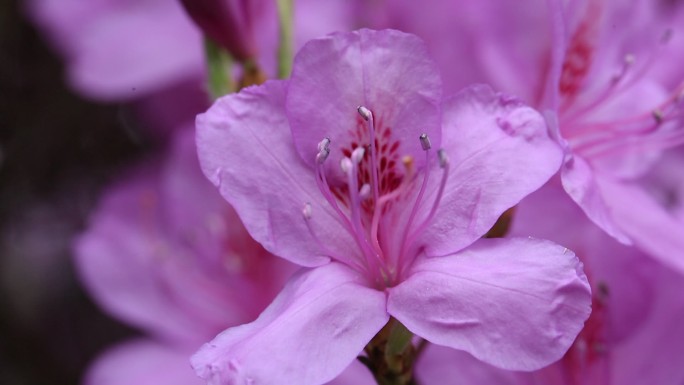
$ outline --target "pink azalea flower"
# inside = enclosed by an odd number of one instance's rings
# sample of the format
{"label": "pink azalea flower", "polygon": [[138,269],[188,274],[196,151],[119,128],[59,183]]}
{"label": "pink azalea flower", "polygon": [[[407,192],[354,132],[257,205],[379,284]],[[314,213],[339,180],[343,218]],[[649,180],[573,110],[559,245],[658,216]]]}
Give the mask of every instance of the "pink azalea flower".
{"label": "pink azalea flower", "polygon": [[177,138],[167,160],[144,168],[111,189],[93,217],[89,228],[78,240],[76,246],[76,264],[86,288],[106,310],[116,317],[164,340],[197,344],[229,325],[244,323],[254,318],[272,299],[292,271],[281,259],[274,258],[249,237],[235,213],[202,177],[195,159],[195,149],[190,130],[185,130]]}
{"label": "pink azalea flower", "polygon": [[[205,72],[204,56],[201,33],[177,0],[147,0],[143,1],[125,0],[31,0],[27,3],[29,14],[65,59],[69,82],[76,90],[89,97],[102,100],[136,100],[190,81],[198,84]],[[324,3],[316,0],[301,0],[295,8],[295,46],[300,46],[309,39],[332,31],[349,29],[353,20],[352,9],[346,0],[328,1]],[[255,49],[260,63],[268,74],[275,74],[276,65],[275,58],[277,43],[277,15],[273,6],[256,13],[252,22],[255,43],[248,43],[250,51]]]}
{"label": "pink azalea flower", "polygon": [[684,298],[679,294],[683,281],[681,275],[654,261],[635,248],[619,244],[586,219],[583,213],[564,193],[560,186],[551,184],[530,195],[518,207],[512,233],[549,237],[574,248],[583,261],[593,288],[593,304],[592,314],[570,349],[561,360],[536,372],[526,373],[505,371],[478,361],[467,355],[437,347],[429,347],[417,367],[418,377],[422,384],[523,385],[631,385],[644,384],[677,385],[684,381],[684,370],[679,359],[684,353],[684,329],[678,325],[684,314]]}
{"label": "pink azalea flower", "polygon": [[[89,292],[100,305],[113,316],[146,332],[147,337],[124,342],[106,351],[88,370],[84,377],[84,384],[101,385],[145,384],[163,385],[202,384],[189,364],[190,355],[204,342],[226,327],[253,320],[275,295],[293,271],[293,265],[272,256],[250,238],[233,211],[201,174],[197,161],[192,130],[179,130],[169,154],[165,158],[141,168],[133,175],[109,190],[92,220],[91,226],[79,239],[76,246],[76,262],[82,280]],[[370,373],[359,363],[355,363],[330,384],[358,384],[370,379]]]}
{"label": "pink azalea flower", "polygon": [[513,2],[505,0],[480,0],[475,2],[467,0],[433,0],[429,2],[420,2],[409,0],[378,0],[373,2],[358,1],[357,13],[363,24],[377,28],[392,28],[415,34],[424,39],[441,71],[445,89],[449,92],[456,92],[474,83],[486,83],[497,89],[516,95],[528,104],[535,104],[539,101],[544,85],[544,74],[548,65],[547,58],[552,36],[548,30],[552,22],[545,0],[530,0]]}
{"label": "pink azalea flower", "polygon": [[213,384],[272,383],[321,384],[340,373],[392,316],[417,335],[433,343],[467,351],[482,360],[504,368],[532,370],[561,358],[588,315],[590,296],[587,282],[573,253],[550,242],[531,239],[480,239],[505,210],[539,187],[558,169],[562,152],[547,136],[543,117],[513,98],[495,93],[486,86],[477,86],[442,100],[440,77],[421,40],[397,31],[360,30],[311,41],[297,55],[290,81],[272,81],[220,99],[196,121],[200,162],[205,173],[237,211],[251,235],[272,253],[306,267],[293,277],[269,307],[254,322],[226,330],[194,355],[193,364],[199,375]]}
{"label": "pink azalea flower", "polygon": [[[684,105],[684,71],[679,70],[679,84],[671,86],[660,80],[660,75],[651,68],[667,45],[672,32],[652,2],[589,1],[583,6],[570,7],[562,15],[569,39],[557,43],[552,55],[548,89],[552,90],[544,103],[554,111],[550,117],[555,123],[568,153],[561,174],[563,186],[570,196],[598,226],[623,243],[634,243],[664,263],[684,272],[684,259],[676,255],[684,246],[684,228],[639,186],[635,181],[648,171],[664,149],[684,144],[684,123],[682,112]],[[557,5],[557,13],[563,13],[561,7]]]}
{"label": "pink azalea flower", "polygon": [[369,23],[405,30],[423,36],[436,53],[439,65],[447,74],[446,89],[455,89],[473,81],[485,82],[520,97],[526,102],[544,110],[568,154],[562,172],[565,189],[592,220],[621,242],[634,243],[663,262],[679,269],[684,269],[684,261],[676,251],[684,248],[684,229],[640,188],[633,182],[647,172],[663,150],[684,143],[682,105],[684,101],[684,72],[679,64],[684,54],[684,6],[651,1],[595,0],[569,2],[551,1],[512,2],[497,0],[475,2],[443,0],[425,4],[411,1],[386,2],[375,9],[381,16],[371,15]]}
{"label": "pink azalea flower", "polygon": [[[182,363],[181,369],[171,364],[170,370],[151,378],[162,384],[170,383],[172,373],[185,373],[175,381],[195,377],[188,363],[190,353],[223,328],[253,320],[272,299],[292,272],[292,266],[272,256],[250,238],[234,212],[206,181],[198,168],[192,130],[180,130],[167,157],[141,168],[108,191],[92,218],[90,227],[77,240],[75,253],[77,267],[85,287],[100,305],[113,316],[148,333],[155,341],[127,344],[108,355],[92,371],[93,384],[113,383],[122,384],[127,376],[140,377],[160,368],[153,363]],[[146,357],[149,367],[128,367],[121,362],[131,362],[136,357]]]}
{"label": "pink azalea flower", "polygon": [[161,0],[136,1],[131,0],[32,0],[28,2],[30,14],[39,26],[43,28],[58,51],[64,55],[69,82],[78,91],[89,97],[106,100],[117,99],[136,99],[162,89],[178,81],[201,76],[203,69],[203,54],[200,34],[177,1]]}

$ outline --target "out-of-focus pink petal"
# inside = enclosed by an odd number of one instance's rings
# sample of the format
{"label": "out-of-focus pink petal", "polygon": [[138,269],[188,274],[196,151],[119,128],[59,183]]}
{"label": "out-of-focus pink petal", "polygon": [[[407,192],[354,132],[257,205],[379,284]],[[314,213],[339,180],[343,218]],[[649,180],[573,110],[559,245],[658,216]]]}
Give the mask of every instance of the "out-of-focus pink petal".
{"label": "out-of-focus pink petal", "polygon": [[173,297],[165,286],[163,276],[178,266],[164,262],[168,244],[164,238],[156,211],[157,190],[154,171],[142,173],[111,189],[92,218],[90,228],[76,241],[75,258],[81,279],[89,292],[104,309],[126,322],[167,338],[186,340],[205,338],[207,332],[204,327],[196,327],[195,314],[179,311]]}
{"label": "out-of-focus pink petal", "polygon": [[682,252],[684,248],[684,224],[672,216],[637,184],[622,183],[602,178],[598,182],[602,194],[605,198],[613,216],[624,232],[628,234],[637,246],[651,255],[662,263],[680,272],[684,272],[684,256]]}
{"label": "out-of-focus pink petal", "polygon": [[46,29],[57,47],[66,54],[68,74],[73,86],[88,96],[105,100],[120,99],[136,99],[189,77],[196,77],[203,72],[203,57],[200,34],[183,11],[178,2],[165,0],[130,1],[95,0],[86,2],[79,0],[33,0],[30,4],[31,13],[38,23]]}
{"label": "out-of-focus pink petal", "polygon": [[581,156],[573,156],[566,160],[561,171],[561,178],[564,189],[568,194],[579,206],[590,219],[607,233],[619,241],[625,244],[631,244],[630,238],[617,224],[603,196],[597,183],[595,174],[587,162]]}
{"label": "out-of-focus pink petal", "polygon": [[684,297],[681,292],[684,281],[680,273],[658,265],[658,270],[652,277],[652,282],[656,288],[655,294],[651,299],[653,303],[646,322],[627,340],[611,352],[612,366],[611,376],[614,384],[642,384],[677,385],[684,383],[684,367],[681,363],[681,358],[684,354],[684,325],[681,321],[684,317]]}
{"label": "out-of-focus pink petal", "polygon": [[362,104],[373,112],[378,137],[385,132],[400,144],[397,153],[404,155],[411,155],[420,163],[424,157],[417,137],[423,133],[428,134],[434,146],[438,149],[441,135],[440,122],[441,82],[436,66],[430,58],[423,42],[415,36],[392,30],[375,31],[363,29],[352,33],[335,34],[309,42],[301,49],[296,58],[286,100],[288,117],[297,149],[306,163],[313,166],[318,151],[316,146],[325,136],[331,140],[331,152],[329,164],[336,170],[342,155],[341,147],[354,149],[354,132],[364,132],[367,124],[356,111]]}
{"label": "out-of-focus pink petal", "polygon": [[107,191],[101,203],[90,219],[90,227],[76,240],[75,259],[82,281],[96,301],[106,310],[124,321],[162,338],[194,342],[206,340],[227,326],[246,322],[257,316],[273,298],[293,271],[293,266],[269,254],[249,236],[234,212],[202,174],[196,159],[193,132],[179,130],[169,154],[127,176]]}
{"label": "out-of-focus pink petal", "polygon": [[532,385],[534,384],[522,381],[526,373],[515,372],[497,368],[483,362],[465,352],[437,345],[429,345],[422,354],[416,366],[416,376],[421,385]]}
{"label": "out-of-focus pink petal", "polygon": [[191,349],[173,347],[149,340],[136,340],[123,343],[112,348],[105,353],[88,369],[83,384],[88,385],[199,385],[204,382],[196,376],[189,363],[189,358],[191,354]]}
{"label": "out-of-focus pink petal", "polygon": [[356,358],[368,341],[385,325],[389,318],[385,308],[386,298],[384,293],[360,285],[362,279],[357,273],[338,263],[333,262],[321,267],[302,271],[296,275],[268,308],[254,322],[227,330],[205,345],[192,357],[192,363],[199,376],[213,384],[219,385],[239,383],[268,384],[276,383],[308,385],[320,384],[335,378]]}
{"label": "out-of-focus pink petal", "polygon": [[355,360],[345,371],[333,380],[327,383],[326,385],[375,385],[377,384],[369,369],[359,361]]}
{"label": "out-of-focus pink petal", "polygon": [[477,358],[501,368],[517,370],[534,370],[549,364],[562,357],[572,343],[590,312],[591,293],[580,263],[571,251],[547,241],[517,238],[482,240],[460,253],[445,257],[424,259],[416,264],[410,277],[404,282],[389,290],[388,311],[411,331],[433,343],[467,351]]}
{"label": "out-of-focus pink petal", "polygon": [[584,270],[588,277],[593,289],[595,298],[603,309],[595,310],[592,316],[601,318],[600,334],[611,346],[629,335],[640,326],[650,311],[651,297],[655,295],[651,274],[653,262],[634,247],[627,246],[619,243],[591,222],[582,211],[563,190],[558,181],[554,180],[526,198],[517,206],[509,235],[520,237],[532,237],[551,240],[572,249],[584,265]]}
{"label": "out-of-focus pink petal", "polygon": [[312,216],[309,221],[318,238],[325,241],[327,248],[337,251],[348,252],[350,244],[354,242],[338,221],[316,184],[314,172],[306,165],[296,153],[284,112],[284,97],[287,83],[283,81],[271,81],[261,86],[248,88],[237,94],[231,94],[220,99],[205,113],[197,116],[197,143],[200,163],[205,174],[211,182],[218,186],[221,193],[236,210],[251,235],[268,250],[279,256],[304,266],[314,266],[326,263],[329,259],[323,247],[309,231],[302,212],[306,202],[312,205]]}
{"label": "out-of-focus pink petal", "polygon": [[428,2],[419,2],[408,0],[390,1],[359,2],[357,13],[360,20],[375,28],[394,28],[417,35],[425,40],[442,73],[446,92],[456,92],[474,83],[487,83],[498,89],[518,95],[527,103],[536,103],[542,87],[542,75],[547,67],[546,54],[549,45],[550,25],[544,0],[536,0],[514,3],[504,0],[488,0],[473,2],[465,0],[435,0]]}
{"label": "out-of-focus pink petal", "polygon": [[542,186],[560,168],[561,148],[549,138],[544,120],[540,114],[511,97],[496,93],[486,86],[473,86],[450,99],[443,105],[444,123],[443,148],[449,158],[451,167],[443,198],[436,216],[425,234],[427,255],[444,255],[456,252],[476,240],[489,230],[503,212],[520,201],[525,196]]}

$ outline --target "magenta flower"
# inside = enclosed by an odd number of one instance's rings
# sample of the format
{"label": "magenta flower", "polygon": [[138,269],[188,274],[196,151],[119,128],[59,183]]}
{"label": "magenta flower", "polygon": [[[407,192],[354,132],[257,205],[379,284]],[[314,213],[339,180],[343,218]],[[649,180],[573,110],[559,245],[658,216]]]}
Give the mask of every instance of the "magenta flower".
{"label": "magenta flower", "polygon": [[561,360],[541,370],[529,373],[505,371],[480,362],[465,354],[431,346],[418,363],[417,374],[421,384],[522,385],[610,385],[643,384],[676,385],[684,383],[684,371],[680,358],[684,353],[684,329],[678,325],[684,314],[684,298],[679,294],[684,280],[682,276],[645,255],[636,248],[620,244],[589,221],[558,185],[547,185],[521,202],[517,209],[512,232],[516,234],[530,234],[552,238],[573,248],[583,261],[593,289],[592,313],[581,332],[569,350]]}
{"label": "magenta flower", "polygon": [[231,207],[204,181],[195,158],[195,148],[190,132],[181,130],[173,144],[170,155],[160,163],[141,168],[131,177],[124,179],[110,190],[92,219],[91,227],[76,241],[76,263],[84,285],[102,307],[118,319],[137,327],[162,340],[195,347],[228,325],[235,325],[254,319],[273,298],[293,270],[280,259],[274,258],[250,238]]}
{"label": "magenta flower", "polygon": [[[205,74],[205,67],[201,33],[177,0],[151,0],[141,1],[119,0],[28,0],[27,5],[30,16],[64,58],[69,82],[78,91],[86,96],[102,100],[135,100],[192,81],[194,88],[200,88],[200,78]],[[351,8],[346,0],[327,1],[323,3],[317,0],[300,0],[295,8],[295,46],[299,47],[309,39],[332,31],[349,29],[353,20]],[[255,47],[247,46],[257,51],[259,62],[268,74],[275,74],[276,65],[275,54],[278,40],[276,7],[266,7],[251,15],[251,24],[239,26],[252,29]]]}
{"label": "magenta flower", "polygon": [[475,2],[443,0],[426,4],[415,2],[386,2],[373,24],[398,28],[421,35],[436,52],[440,68],[449,70],[446,89],[461,87],[469,81],[483,81],[515,95],[546,113],[568,153],[562,172],[565,189],[594,222],[623,243],[633,243],[663,262],[683,271],[684,261],[677,251],[684,248],[684,229],[634,182],[648,171],[663,150],[684,143],[683,107],[684,99],[684,72],[679,64],[684,54],[684,8],[680,4],[651,1],[595,0],[580,2],[540,1],[511,2],[496,0]]}
{"label": "magenta flower", "polygon": [[662,262],[684,272],[684,259],[678,256],[678,250],[684,249],[684,227],[671,216],[635,182],[649,170],[664,150],[684,144],[684,123],[682,112],[684,105],[684,71],[667,76],[680,78],[675,86],[661,80],[665,74],[654,71],[654,64],[667,49],[672,32],[667,26],[666,17],[658,13],[653,2],[591,1],[582,7],[571,7],[565,11],[557,4],[556,11],[568,28],[568,41],[558,41],[552,52],[547,98],[543,103],[554,111],[552,116],[568,154],[561,173],[563,187],[592,221],[621,242],[628,244],[634,243]]}
{"label": "magenta flower", "polygon": [[144,1],[104,0],[85,1],[75,0],[29,0],[28,5],[32,16],[66,60],[68,77],[71,85],[86,96],[105,100],[118,99],[134,99],[165,88],[178,81],[201,76],[203,69],[201,37],[177,1],[159,0]]}
{"label": "magenta flower", "polygon": [[290,81],[273,81],[218,100],[208,112],[197,117],[199,157],[204,172],[237,211],[251,235],[269,251],[307,268],[300,271],[255,322],[225,331],[198,352],[192,362],[199,375],[214,384],[271,383],[322,384],[342,371],[392,316],[416,334],[434,343],[468,351],[478,358],[504,368],[532,370],[559,359],[571,343],[589,312],[590,295],[587,282],[573,253],[550,242],[531,239],[480,239],[505,210],[539,187],[559,168],[561,150],[548,138],[542,116],[512,98],[495,93],[485,86],[474,87],[442,100],[440,78],[420,39],[397,31],[360,30],[311,41],[298,53]]}
{"label": "magenta flower", "polygon": [[90,368],[84,380],[86,385],[154,384],[164,385],[201,383],[188,364],[189,357],[201,344],[227,326],[237,325],[254,319],[273,298],[293,271],[293,266],[280,259],[276,259],[250,238],[234,212],[202,175],[198,165],[192,130],[179,129],[169,153],[139,168],[108,190],[91,220],[90,227],[77,239],[75,247],[75,263],[84,286],[102,308],[112,316],[144,332],[147,337],[119,345],[106,353]]}

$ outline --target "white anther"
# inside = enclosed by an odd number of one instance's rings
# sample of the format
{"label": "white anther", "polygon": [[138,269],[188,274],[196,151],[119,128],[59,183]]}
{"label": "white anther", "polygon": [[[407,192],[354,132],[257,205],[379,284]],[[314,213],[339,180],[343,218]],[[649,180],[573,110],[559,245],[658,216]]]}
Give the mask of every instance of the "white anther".
{"label": "white anther", "polygon": [[363,200],[367,199],[370,197],[371,193],[371,187],[368,183],[364,183],[366,184],[363,184],[359,192],[359,197]]}
{"label": "white anther", "polygon": [[302,214],[305,220],[307,220],[311,219],[312,215],[312,208],[311,204],[307,202],[304,206],[303,211],[302,209]]}
{"label": "white anther", "polygon": [[331,143],[330,139],[326,137],[318,143],[318,151],[320,152],[324,150],[329,150],[330,143]]}
{"label": "white anther", "polygon": [[358,148],[354,149],[351,155],[351,159],[354,164],[359,164],[362,160],[365,154],[365,149],[362,147],[356,147]]}
{"label": "white anther", "polygon": [[316,162],[319,164],[323,164],[328,157],[330,153],[330,152],[329,148],[322,148],[318,153],[316,157]]}
{"label": "white anther", "polygon": [[357,109],[358,112],[364,120],[368,121],[372,115],[371,111],[367,108],[363,106],[359,106]]}
{"label": "white anther", "polygon": [[340,163],[340,166],[342,170],[345,174],[349,174],[351,171],[353,167],[353,164],[351,159],[346,157],[342,159]]}
{"label": "white anther", "polygon": [[429,138],[427,134],[424,133],[419,136],[419,141],[420,139],[421,146],[424,151],[427,151],[431,149],[431,143]]}
{"label": "white anther", "polygon": [[444,168],[448,165],[449,161],[448,157],[446,153],[443,149],[439,149],[437,153],[439,161],[440,168]]}

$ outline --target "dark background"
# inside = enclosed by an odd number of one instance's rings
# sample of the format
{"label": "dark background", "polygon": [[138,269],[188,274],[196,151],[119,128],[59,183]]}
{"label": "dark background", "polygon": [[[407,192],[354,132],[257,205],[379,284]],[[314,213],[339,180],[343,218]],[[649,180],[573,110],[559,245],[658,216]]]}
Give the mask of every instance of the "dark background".
{"label": "dark background", "polygon": [[69,91],[64,82],[62,64],[23,15],[20,0],[0,1],[0,385],[55,384],[77,384],[89,362],[108,345],[133,334],[131,330],[102,314],[79,285],[71,261],[70,249],[73,236],[81,230],[103,187],[150,147],[131,136],[128,105],[98,105],[83,100]]}

